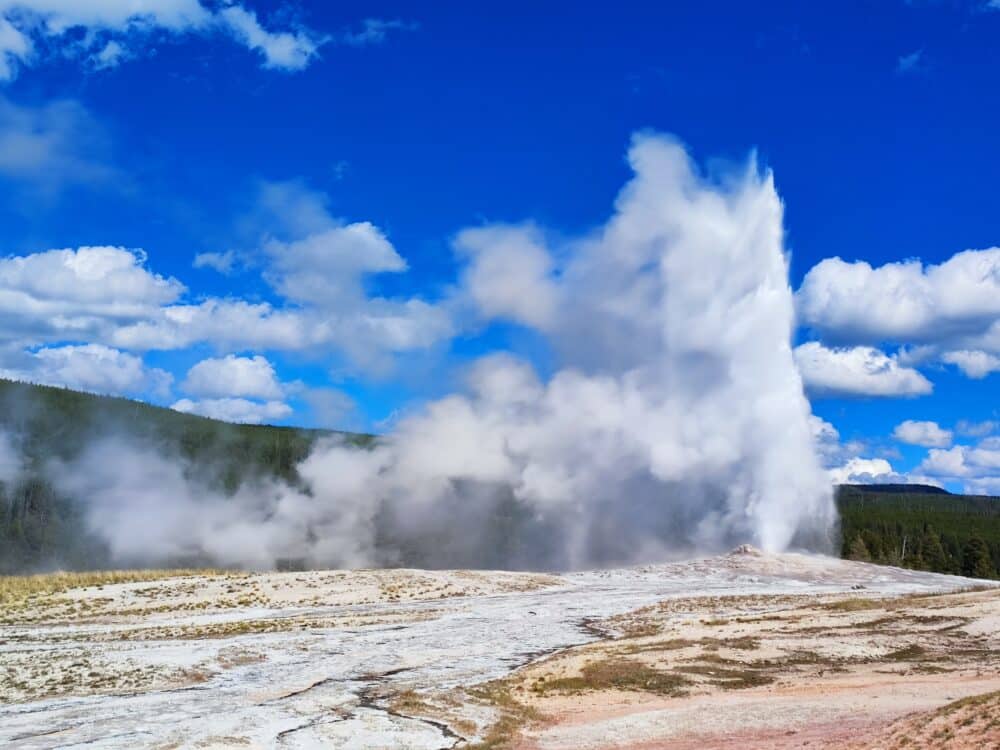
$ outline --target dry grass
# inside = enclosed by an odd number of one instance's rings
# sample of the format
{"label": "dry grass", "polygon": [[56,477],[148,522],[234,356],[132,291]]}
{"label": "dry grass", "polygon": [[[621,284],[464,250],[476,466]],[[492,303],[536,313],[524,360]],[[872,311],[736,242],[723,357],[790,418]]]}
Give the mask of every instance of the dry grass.
{"label": "dry grass", "polygon": [[639,661],[622,658],[609,658],[590,663],[582,668],[579,676],[558,678],[550,680],[539,679],[531,686],[535,692],[542,693],[551,691],[574,692],[612,689],[617,690],[649,692],[664,695],[681,695],[689,683],[688,679],[678,674],[655,669]]}
{"label": "dry grass", "polygon": [[500,718],[491,726],[482,740],[465,745],[466,750],[504,750],[513,746],[521,735],[521,731],[528,723],[540,721],[543,717],[537,710],[517,700],[512,693],[512,684],[510,680],[498,680],[475,687],[469,691],[470,695],[496,709]]}
{"label": "dry grass", "polygon": [[100,587],[114,584],[152,581],[167,578],[219,574],[219,570],[176,569],[172,570],[124,570],[69,572],[58,572],[30,575],[0,576],[0,607],[15,607],[23,604],[31,599],[49,595],[64,593],[72,589],[88,587]]}

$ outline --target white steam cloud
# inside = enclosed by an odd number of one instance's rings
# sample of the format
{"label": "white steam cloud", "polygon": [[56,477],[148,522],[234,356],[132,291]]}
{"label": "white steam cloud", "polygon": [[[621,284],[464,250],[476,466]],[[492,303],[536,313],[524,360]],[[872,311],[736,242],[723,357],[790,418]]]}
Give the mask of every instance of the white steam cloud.
{"label": "white steam cloud", "polygon": [[202,554],[221,563],[262,566],[290,557],[314,565],[347,566],[403,563],[439,566],[577,567],[658,559],[750,542],[772,551],[794,546],[825,547],[836,518],[830,481],[817,458],[810,413],[791,348],[794,310],[783,245],[782,206],[770,175],[753,164],[716,179],[700,174],[681,145],[666,136],[636,136],[628,155],[635,175],[619,195],[612,217],[595,233],[550,248],[543,232],[535,226],[490,226],[459,233],[455,244],[467,264],[451,305],[466,317],[501,318],[532,329],[549,344],[556,365],[548,375],[508,353],[486,356],[472,365],[463,391],[427,405],[366,451],[332,440],[322,441],[299,468],[305,489],[276,484],[246,486],[230,498],[204,489],[178,463],[119,444],[99,444],[60,474],[65,491],[87,498],[91,528],[107,539],[115,558],[135,563]]}

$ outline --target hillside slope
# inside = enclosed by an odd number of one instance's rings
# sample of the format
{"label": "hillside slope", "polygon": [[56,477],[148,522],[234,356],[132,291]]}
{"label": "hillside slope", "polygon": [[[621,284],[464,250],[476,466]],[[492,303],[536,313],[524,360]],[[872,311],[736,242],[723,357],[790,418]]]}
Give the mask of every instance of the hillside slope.
{"label": "hillside slope", "polygon": [[938,572],[956,573],[983,578],[1000,578],[1000,497],[957,495],[935,488],[918,485],[866,486],[861,485],[844,485],[838,488],[837,499],[841,517],[842,557]]}
{"label": "hillside slope", "polygon": [[[279,478],[295,485],[298,481],[296,465],[307,456],[315,440],[328,432],[284,427],[232,424],[125,399],[95,395],[64,389],[0,380],[0,435],[4,443],[4,476],[0,488],[0,572],[11,572],[56,564],[66,567],[94,567],[106,562],[100,543],[87,535],[77,509],[68,498],[60,497],[48,481],[46,468],[52,461],[72,461],[97,440],[114,437],[178,459],[208,485],[233,493],[244,481],[265,476]],[[369,435],[342,433],[348,440],[362,447],[374,439]]]}

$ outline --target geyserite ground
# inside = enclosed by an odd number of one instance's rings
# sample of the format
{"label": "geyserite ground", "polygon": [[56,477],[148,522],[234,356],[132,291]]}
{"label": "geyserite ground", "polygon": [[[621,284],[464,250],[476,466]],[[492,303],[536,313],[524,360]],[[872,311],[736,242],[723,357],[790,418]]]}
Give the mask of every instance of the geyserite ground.
{"label": "geyserite ground", "polygon": [[201,575],[91,587],[42,596],[7,610],[0,633],[0,745],[5,747],[216,748],[256,747],[441,748],[480,742],[551,748],[755,746],[751,738],[781,746],[811,739],[815,748],[832,739],[832,729],[869,735],[910,710],[938,708],[952,699],[1000,689],[996,632],[1000,629],[1000,597],[993,591],[925,597],[971,586],[968,580],[801,555],[763,555],[751,552],[682,563],[558,576],[494,572],[404,570]]}

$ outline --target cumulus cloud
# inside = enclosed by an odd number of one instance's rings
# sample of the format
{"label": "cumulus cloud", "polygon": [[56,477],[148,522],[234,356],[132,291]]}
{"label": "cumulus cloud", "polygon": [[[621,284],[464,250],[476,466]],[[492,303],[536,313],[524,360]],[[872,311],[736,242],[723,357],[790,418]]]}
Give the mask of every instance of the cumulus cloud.
{"label": "cumulus cloud", "polygon": [[1,334],[9,340],[26,340],[34,343],[62,339],[105,339],[114,327],[156,315],[160,307],[176,300],[186,289],[180,282],[150,272],[145,266],[146,256],[141,250],[104,246],[53,250],[22,256],[10,256],[0,260],[0,310],[5,322]]}
{"label": "cumulus cloud", "polygon": [[941,360],[946,363],[955,365],[967,376],[974,379],[981,379],[994,372],[1000,371],[1000,356],[981,351],[959,350],[957,351],[948,351],[941,355]]}
{"label": "cumulus cloud", "polygon": [[548,328],[553,322],[559,291],[552,277],[553,263],[539,231],[531,226],[493,226],[463,230],[456,238],[454,244],[458,253],[466,262],[460,285],[474,306],[487,318],[504,318],[540,329]]}
{"label": "cumulus cloud", "polygon": [[844,465],[828,470],[831,481],[837,484],[867,484],[893,482],[898,481],[899,476],[893,469],[889,461],[883,458],[874,458],[852,457]]}
{"label": "cumulus cloud", "polygon": [[931,382],[915,369],[901,366],[896,359],[873,347],[828,348],[819,342],[807,342],[795,348],[795,359],[810,395],[818,398],[831,397],[914,397],[931,393],[933,388]]}
{"label": "cumulus cloud", "polygon": [[261,54],[264,61],[264,67],[292,71],[306,68],[318,52],[319,46],[326,40],[304,29],[290,31],[272,32],[265,29],[259,22],[255,13],[247,10],[238,4],[221,8],[217,13],[217,18],[235,37],[249,48]]}
{"label": "cumulus cloud", "polygon": [[280,399],[283,395],[283,389],[272,364],[263,356],[242,357],[233,355],[228,355],[222,358],[211,358],[200,361],[189,370],[182,384],[183,390],[196,396],[205,397],[246,397],[262,399]]}
{"label": "cumulus cloud", "polygon": [[916,445],[924,447],[945,448],[951,445],[953,434],[950,430],[943,429],[934,421],[924,421],[906,420],[895,427],[892,436],[897,441],[912,445]]}
{"label": "cumulus cloud", "polygon": [[342,226],[334,227],[293,242],[269,241],[265,243],[264,250],[270,261],[266,276],[282,296],[295,302],[336,309],[354,306],[364,297],[363,281],[365,274],[406,271],[407,265],[382,232],[369,222],[358,222]]}
{"label": "cumulus cloud", "polygon": [[170,408],[183,413],[194,414],[228,422],[252,424],[268,423],[284,419],[292,414],[291,406],[281,401],[257,401],[241,398],[222,398],[193,400],[184,398],[174,403]]}
{"label": "cumulus cloud", "polygon": [[141,358],[121,351],[97,344],[45,347],[17,356],[13,365],[0,369],[0,377],[48,385],[61,386],[103,394],[126,395],[147,394],[164,398],[169,392],[173,377],[164,370],[146,367]]}
{"label": "cumulus cloud", "polygon": [[[257,263],[279,298],[274,302],[252,302],[236,298],[208,298],[195,302],[185,300],[186,287],[174,278],[165,278],[147,269],[143,250],[108,246],[53,250],[0,259],[0,312],[7,322],[0,334],[27,347],[51,342],[100,343],[120,349],[139,351],[180,349],[204,342],[226,353],[245,351],[301,351],[336,363],[377,370],[388,370],[397,354],[429,348],[451,337],[454,327],[447,308],[416,298],[392,298],[369,294],[365,286],[371,274],[404,272],[408,266],[382,231],[368,222],[343,223],[328,214],[324,197],[287,184],[262,189],[263,214],[275,214],[267,224],[280,231],[275,235],[264,233]],[[206,253],[196,259],[196,265],[230,269],[236,255]]]}
{"label": "cumulus cloud", "polygon": [[964,491],[973,494],[990,494],[1000,491],[1000,440],[988,438],[975,445],[957,445],[949,449],[931,449],[918,468],[919,471],[943,481],[952,481],[962,484]]}
{"label": "cumulus cloud", "polygon": [[876,344],[887,341],[945,346],[952,349],[989,347],[962,347],[962,342],[991,341],[1000,315],[1000,248],[960,252],[941,264],[923,264],[916,260],[887,264],[875,268],[863,261],[848,263],[837,257],[823,260],[807,273],[796,296],[802,322],[819,333],[826,340],[839,343]]}
{"label": "cumulus cloud", "polygon": [[84,60],[95,68],[108,68],[142,51],[152,34],[175,36],[224,32],[262,57],[264,67],[288,71],[304,69],[317,55],[319,47],[329,39],[303,27],[293,27],[277,30],[267,29],[253,12],[238,4],[228,2],[218,6],[198,0],[150,0],[138,4],[132,0],[104,0],[97,2],[82,0],[0,0],[0,80],[12,80],[21,68],[35,65],[47,56],[55,53]]}

